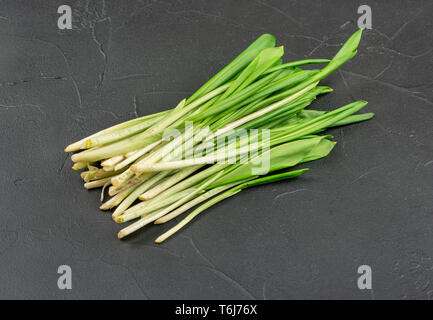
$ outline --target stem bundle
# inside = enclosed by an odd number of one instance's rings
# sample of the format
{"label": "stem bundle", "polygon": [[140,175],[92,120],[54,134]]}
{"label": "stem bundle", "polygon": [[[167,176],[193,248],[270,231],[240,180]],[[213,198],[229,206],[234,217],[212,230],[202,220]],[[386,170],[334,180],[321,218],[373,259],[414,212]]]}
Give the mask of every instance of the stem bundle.
{"label": "stem bundle", "polygon": [[[96,133],[67,146],[65,152],[76,151],[72,158],[76,170],[87,168],[81,175],[85,188],[108,187],[108,194],[113,197],[100,206],[102,210],[116,208],[111,217],[118,223],[139,219],[120,231],[118,237],[123,238],[150,223],[163,224],[191,209],[198,206],[178,224],[156,239],[157,244],[162,242],[179,230],[207,208],[250,187],[296,177],[304,173],[307,169],[289,170],[292,166],[326,157],[336,144],[329,139],[333,137],[316,135],[330,127],[350,124],[370,119],[373,113],[354,115],[368,103],[361,100],[328,112],[305,109],[320,95],[332,91],[330,87],[318,86],[319,82],[355,55],[363,30],[357,30],[332,59],[309,59],[282,64],[283,47],[275,47],[275,37],[267,34],[261,36],[236,58],[188,98],[181,101],[172,109],[127,121]],[[301,70],[301,65],[327,63],[323,69],[311,70]]]}

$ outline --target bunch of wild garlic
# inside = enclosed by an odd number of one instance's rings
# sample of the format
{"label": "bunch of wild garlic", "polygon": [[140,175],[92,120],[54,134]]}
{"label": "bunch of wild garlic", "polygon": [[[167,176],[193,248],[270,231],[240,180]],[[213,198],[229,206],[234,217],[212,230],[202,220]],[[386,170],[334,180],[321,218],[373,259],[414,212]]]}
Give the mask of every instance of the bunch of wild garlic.
{"label": "bunch of wild garlic", "polygon": [[[298,176],[309,169],[286,170],[295,165],[325,157],[335,145],[330,136],[319,136],[318,133],[330,127],[344,125],[367,120],[373,117],[372,113],[352,115],[368,104],[364,101],[357,101],[329,112],[310,110],[304,110],[320,95],[333,90],[327,86],[318,86],[318,82],[354,56],[361,37],[362,30],[357,30],[331,60],[311,59],[282,64],[283,47],[275,47],[275,37],[266,33],[261,36],[236,58],[187,99],[183,100],[173,109],[127,121],[96,133],[68,146],[66,152],[85,150],[72,155],[75,170],[88,169],[81,173],[86,188],[107,187],[111,198],[99,207],[103,210],[115,208],[112,218],[119,223],[136,220],[119,232],[118,237],[122,238],[150,223],[162,224],[195,207],[193,211],[175,226],[156,239],[159,244],[180,229],[201,212],[220,201],[237,193],[246,188]],[[303,70],[300,65],[327,63],[323,69]],[[267,158],[267,166],[262,168],[256,165]],[[167,138],[166,132],[178,133]],[[252,152],[251,145],[259,146]]]}

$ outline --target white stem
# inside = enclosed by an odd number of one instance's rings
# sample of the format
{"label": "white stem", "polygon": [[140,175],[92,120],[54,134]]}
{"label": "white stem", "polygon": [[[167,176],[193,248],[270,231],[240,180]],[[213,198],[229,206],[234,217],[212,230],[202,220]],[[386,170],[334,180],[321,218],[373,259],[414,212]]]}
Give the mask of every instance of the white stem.
{"label": "white stem", "polygon": [[168,116],[164,118],[159,122],[148,129],[144,132],[150,136],[154,134],[159,132],[161,130],[165,129],[165,127],[169,125],[174,121],[173,119],[177,109],[182,109],[186,103],[186,99],[182,99],[178,104],[168,115]]}
{"label": "white stem", "polygon": [[173,140],[163,146],[159,149],[157,150],[153,153],[138,161],[138,162],[131,166],[131,170],[134,172],[144,172],[140,170],[140,166],[144,164],[151,164],[156,162],[160,160],[166,155],[171,152],[175,150],[176,146],[182,146],[183,142],[183,134],[181,134],[173,139]]}
{"label": "white stem", "polygon": [[190,222],[190,220],[184,219],[166,232],[160,236],[155,240],[155,243],[161,243],[174,234]]}
{"label": "white stem", "polygon": [[128,158],[136,153],[138,150],[135,150],[125,153],[125,157]]}
{"label": "white stem", "polygon": [[[106,167],[112,167],[116,165],[118,163],[124,159],[124,157],[123,155],[119,155],[110,158],[102,162],[101,161],[101,166]],[[118,170],[117,168],[116,170]]]}
{"label": "white stem", "polygon": [[164,173],[155,174],[151,175],[147,178],[125,199],[122,202],[116,209],[113,213],[112,217],[115,221],[118,216],[122,215],[125,210],[137,199],[139,195],[147,190],[156,183],[162,179],[166,176],[167,172],[162,172]]}
{"label": "white stem", "polygon": [[95,137],[114,132],[115,131],[126,127],[131,126],[145,119],[149,119],[154,117],[157,116],[163,116],[163,115],[168,113],[169,110],[161,112],[151,115],[145,116],[138,118],[133,119],[113,126],[100,131],[95,133],[80,140],[69,145],[65,148],[65,152],[68,152],[80,150],[83,145],[86,141]]}
{"label": "white stem", "polygon": [[72,167],[73,170],[80,170],[86,168],[88,166],[88,162],[82,161],[78,162],[76,162]]}
{"label": "white stem", "polygon": [[[200,186],[187,196],[179,200],[167,207],[154,214],[142,218],[138,221],[127,227],[121,230],[118,235],[119,238],[122,238],[152,222],[163,216],[191,199],[196,195],[204,190],[208,186],[221,176],[223,172],[220,172]],[[124,215],[123,218],[125,219],[122,221],[127,221],[133,219]]]}
{"label": "white stem", "polygon": [[126,182],[120,186],[115,187],[115,186],[110,187],[109,192],[109,196],[113,196],[118,193],[121,192],[127,188],[134,185],[141,184],[141,183],[146,181],[151,178],[154,174],[148,173],[150,174],[142,174],[134,177],[130,179]]}
{"label": "white stem", "polygon": [[113,196],[120,192],[122,189],[123,188],[119,188],[114,186],[110,186],[108,191],[108,195],[111,196]]}
{"label": "white stem", "polygon": [[[224,165],[215,165],[211,167],[201,171],[186,179],[174,185],[160,194],[154,198],[150,200],[139,203],[129,209],[125,210],[125,214],[132,213],[143,212],[149,212],[155,210],[154,205],[159,203],[165,201],[166,198],[170,198],[179,193],[186,190],[191,187],[196,185],[205,179],[221,171],[229,165],[226,164]],[[123,222],[121,221],[115,221],[118,222]],[[136,215],[139,216],[140,214]]]}
{"label": "white stem", "polygon": [[[148,129],[149,133],[153,134],[165,128],[174,122],[176,118],[179,119],[184,115],[198,106],[211,99],[223,92],[231,85],[229,83],[210,92],[204,96],[199,99],[188,105],[183,105],[177,113],[176,112],[179,106],[175,108],[171,114],[164,120],[153,128]],[[130,168],[135,172],[144,172],[140,170],[140,165],[146,163],[154,163],[162,159],[167,154],[176,150],[176,148],[183,146],[183,140],[185,133],[183,133],[175,138],[154,154],[149,158],[143,159],[136,163]]]}
{"label": "white stem", "polygon": [[91,189],[104,186],[107,182],[110,182],[111,178],[109,177],[110,178],[106,178],[98,180],[87,182],[84,185],[85,188],[87,189]]}
{"label": "white stem", "polygon": [[231,82],[221,86],[206,94],[200,98],[196,100],[190,104],[185,105],[186,99],[182,100],[170,114],[165,118],[157,124],[148,129],[146,133],[150,135],[157,133],[165,128],[170,125],[178,119],[201,105],[211,99],[217,96],[228,89],[231,85]]}
{"label": "white stem", "polygon": [[64,150],[66,152],[71,152],[80,150],[82,144],[87,138],[81,140],[71,144],[67,146]]}
{"label": "white stem", "polygon": [[105,191],[106,187],[110,185],[111,184],[111,180],[108,181],[103,185],[100,196],[100,201],[103,202],[104,200]]}
{"label": "white stem", "polygon": [[171,170],[193,166],[209,164],[220,163],[234,163],[238,157],[244,155],[250,151],[251,146],[246,146],[239,148],[230,148],[230,145],[220,150],[218,150],[211,154],[203,157],[167,162],[162,162],[150,164],[144,163],[140,165],[139,170],[141,172],[151,172],[158,171]]}
{"label": "white stem", "polygon": [[113,197],[100,206],[100,209],[103,210],[108,210],[116,206],[131,192],[132,192],[135,187],[133,186],[117,194]]}
{"label": "white stem", "polygon": [[104,129],[103,131],[91,135],[78,141],[71,144],[67,146],[64,150],[66,152],[71,152],[80,150],[84,149],[83,146],[87,140],[97,136],[102,133],[103,133]]}
{"label": "white stem", "polygon": [[145,154],[151,151],[163,142],[162,138],[161,140],[155,142],[146,146],[146,147],[134,151],[128,155],[125,155],[126,159],[119,163],[115,166],[115,170],[119,170],[123,168],[136,160]]}
{"label": "white stem", "polygon": [[113,217],[115,222],[120,223],[124,222],[122,216],[122,215],[140,211],[140,214],[136,217],[140,216],[142,217],[167,206],[183,198],[192,192],[197,188],[188,188],[164,198],[157,201],[149,200],[151,201],[144,201],[122,212],[117,214]]}
{"label": "white stem", "polygon": [[193,166],[195,167],[185,169],[178,172],[170,177],[164,181],[156,185],[156,186],[140,195],[139,199],[142,200],[148,200],[153,198],[170,187],[177,183],[177,182],[182,180],[200,168],[200,166]]}
{"label": "white stem", "polygon": [[236,182],[221,186],[222,187],[217,187],[201,195],[190,201],[173,211],[154,221],[155,224],[161,224],[171,220],[176,217],[185,212],[191,208],[204,201],[223,191],[228,189],[246,180],[241,180],[243,181]]}
{"label": "white stem", "polygon": [[118,186],[122,185],[125,181],[132,177],[135,173],[129,168],[122,173],[112,178],[112,182],[113,186]]}

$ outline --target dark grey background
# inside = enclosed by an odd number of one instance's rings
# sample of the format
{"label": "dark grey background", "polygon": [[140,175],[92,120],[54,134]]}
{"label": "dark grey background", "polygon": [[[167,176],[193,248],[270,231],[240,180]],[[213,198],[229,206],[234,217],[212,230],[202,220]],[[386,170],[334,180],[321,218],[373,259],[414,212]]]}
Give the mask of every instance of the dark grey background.
{"label": "dark grey background", "polygon": [[[238,299],[334,298],[367,299],[433,298],[433,146],[432,142],[433,104],[433,6],[430,1],[134,1],[67,1],[73,7],[73,30],[57,30],[57,9],[64,1],[0,1],[0,182],[0,298],[51,298]],[[285,46],[286,61],[310,57],[330,58],[357,27],[359,4],[370,4],[373,14],[373,29],[365,32],[356,57],[322,82],[336,91],[317,100],[312,107],[325,109],[340,106],[357,99],[370,101],[366,109],[377,115],[369,122],[331,130],[338,143],[330,157],[310,164],[311,171],[297,179],[249,190],[210,209],[180,233],[162,245],[153,245],[153,239],[173,225],[152,226],[123,241],[116,238],[119,228],[106,213],[99,212],[99,191],[85,191],[78,173],[70,169],[71,161],[62,149],[69,143],[112,124],[174,106],[180,99],[189,95],[261,34],[267,32],[276,35],[278,44]],[[60,291],[57,287],[57,267],[64,264],[71,265],[73,274],[73,290]],[[373,291],[357,289],[357,267],[363,264],[371,265],[373,272]]]}

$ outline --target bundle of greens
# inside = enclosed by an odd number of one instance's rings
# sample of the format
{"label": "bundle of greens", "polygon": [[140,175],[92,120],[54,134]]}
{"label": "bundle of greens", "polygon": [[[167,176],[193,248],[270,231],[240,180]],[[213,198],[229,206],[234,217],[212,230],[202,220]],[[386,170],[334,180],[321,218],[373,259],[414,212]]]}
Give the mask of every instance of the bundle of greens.
{"label": "bundle of greens", "polygon": [[[374,113],[354,114],[366,105],[366,101],[357,101],[329,112],[304,109],[320,95],[333,91],[329,87],[317,85],[320,81],[354,56],[362,34],[361,28],[352,35],[332,59],[313,59],[282,63],[283,47],[275,47],[275,37],[268,34],[262,35],[229,64],[207,82],[190,97],[181,101],[175,108],[158,113],[130,120],[98,132],[68,146],[66,152],[81,151],[72,155],[75,170],[88,169],[80,174],[87,189],[102,187],[102,199],[106,187],[111,198],[100,206],[103,211],[115,208],[112,217],[118,223],[137,220],[119,232],[118,237],[123,238],[150,223],[163,224],[191,209],[197,207],[175,226],[155,240],[160,243],[172,235],[209,207],[250,187],[296,177],[309,169],[290,170],[292,166],[326,157],[335,145],[330,135],[320,136],[316,134],[331,127],[345,125],[370,119]],[[301,65],[327,63],[323,69],[303,70]]]}

